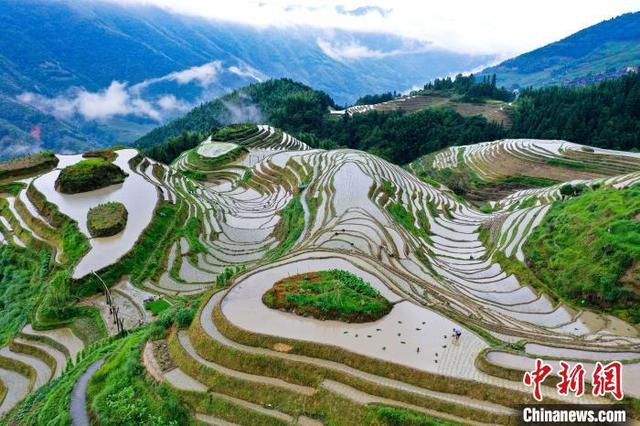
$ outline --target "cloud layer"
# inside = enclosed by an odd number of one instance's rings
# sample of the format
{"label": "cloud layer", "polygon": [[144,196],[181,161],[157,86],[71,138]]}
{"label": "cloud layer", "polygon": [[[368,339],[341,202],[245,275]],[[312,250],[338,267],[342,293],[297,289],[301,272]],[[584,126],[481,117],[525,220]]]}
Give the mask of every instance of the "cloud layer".
{"label": "cloud layer", "polygon": [[266,78],[261,72],[244,64],[236,65],[225,68],[221,61],[214,61],[209,63],[170,73],[164,76],[149,79],[129,87],[127,82],[114,81],[105,89],[94,92],[88,91],[83,88],[74,87],[62,94],[52,97],[30,92],[21,93],[16,99],[22,102],[61,119],[67,120],[79,117],[88,121],[102,121],[110,119],[116,116],[135,116],[159,122],[191,109],[200,99],[193,102],[178,98],[174,95],[169,93],[145,97],[145,90],[157,83],[164,82],[173,82],[179,85],[195,84],[201,87],[203,95],[209,94],[208,89],[217,83],[219,78],[225,71],[243,79],[261,81]]}
{"label": "cloud layer", "polygon": [[[564,37],[585,27],[626,12],[640,10],[640,2],[636,0],[584,0],[579,3],[553,0],[541,0],[530,2],[508,0],[462,1],[453,5],[449,2],[402,0],[306,0],[302,2],[290,0],[237,0],[225,3],[196,0],[110,0],[123,4],[151,4],[181,13],[252,25],[258,27],[281,27],[294,26],[392,34],[429,43],[434,47],[464,53],[510,56],[541,46]],[[352,56],[360,54],[352,46]]]}
{"label": "cloud layer", "polygon": [[363,59],[378,58],[423,52],[429,49],[429,44],[425,42],[415,47],[415,43],[410,47],[388,50],[371,49],[357,41],[352,40],[347,42],[336,41],[332,41],[322,38],[317,38],[316,43],[325,55],[335,60],[343,62],[354,61]]}
{"label": "cloud layer", "polygon": [[[62,119],[70,119],[76,116],[80,116],[86,120],[95,120],[99,121],[106,120],[115,116],[133,115],[159,121],[163,118],[156,105],[137,96],[132,93],[125,82],[113,81],[108,88],[97,92],[91,92],[77,88],[71,89],[67,94],[49,97],[30,92],[20,94],[17,99],[42,111]],[[160,109],[165,111],[172,106],[172,99],[164,99],[162,103],[165,107]],[[174,104],[177,105],[177,99]]]}
{"label": "cloud layer", "polygon": [[191,83],[195,83],[202,87],[207,87],[214,83],[218,80],[219,76],[224,70],[224,68],[221,61],[213,61],[200,66],[195,66],[184,70],[173,72],[161,77],[149,79],[135,85],[131,88],[134,93],[138,93],[143,89],[153,84],[166,81],[171,81],[183,85]]}

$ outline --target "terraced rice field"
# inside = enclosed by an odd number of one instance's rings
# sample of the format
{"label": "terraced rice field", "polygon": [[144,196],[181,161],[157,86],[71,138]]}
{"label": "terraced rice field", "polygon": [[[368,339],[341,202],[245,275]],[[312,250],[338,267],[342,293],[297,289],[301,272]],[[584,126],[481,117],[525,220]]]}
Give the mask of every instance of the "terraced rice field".
{"label": "terraced rice field", "polygon": [[205,157],[214,158],[225,154],[239,147],[238,145],[230,143],[218,142],[204,142],[198,147],[197,152],[200,155]]}
{"label": "terraced rice field", "polygon": [[511,126],[511,119],[509,115],[506,111],[507,107],[507,103],[496,101],[491,101],[483,103],[456,102],[447,97],[432,95],[412,95],[410,96],[404,96],[391,100],[375,104],[357,105],[349,107],[344,110],[334,110],[329,113],[336,115],[342,115],[346,114],[350,116],[359,113],[364,113],[375,110],[385,112],[398,110],[409,113],[419,111],[426,108],[439,107],[446,107],[454,110],[464,116],[482,115],[489,121],[501,123],[508,128]]}
{"label": "terraced rice field", "polygon": [[[406,170],[369,154],[350,150],[311,150],[306,144],[271,126],[259,126],[232,143],[247,149],[240,156],[210,169],[201,167],[189,150],[168,166],[123,150],[118,154],[133,183],[98,194],[85,194],[76,202],[54,193],[46,174],[29,182],[83,228],[81,212],[108,198],[142,207],[138,225],[132,225],[132,207],[127,227],[133,236],[125,243],[95,243],[75,268],[77,278],[115,262],[130,249],[149,222],[157,203],[176,205],[184,213],[177,219],[185,231],[159,247],[160,270],[140,282],[125,276],[111,291],[129,329],[152,319],[142,304],[151,294],[172,301],[185,297],[206,297],[190,329],[172,332],[163,346],[147,342],[142,361],[150,376],[175,388],[193,408],[197,419],[204,424],[246,423],[240,412],[270,424],[323,424],[317,405],[334,399],[358,409],[376,404],[413,410],[427,415],[470,424],[515,422],[515,404],[531,401],[530,391],[520,381],[522,370],[529,367],[531,357],[583,360],[624,359],[630,375],[639,371],[640,339],[638,328],[613,317],[552,302],[547,295],[520,282],[494,259],[498,251],[524,262],[522,246],[559,194],[558,186],[516,192],[495,203],[493,213],[483,213],[462,202],[446,188],[430,186]],[[515,173],[525,163],[542,174],[550,159],[580,161],[586,168],[557,171],[558,180],[624,187],[640,180],[640,156],[601,150],[586,152],[578,145],[560,141],[508,140],[448,149],[410,166],[415,173],[425,168],[457,167],[462,162],[487,181]],[[394,305],[389,315],[368,324],[322,321],[268,308],[260,298],[277,281],[288,276],[336,268],[349,271],[372,285]],[[28,324],[16,342],[37,347],[55,360],[55,365],[4,348],[0,356],[18,359],[36,372],[28,377],[0,367],[0,378],[9,391],[0,409],[3,414],[30,391],[51,379],[84,345],[69,329],[35,331]],[[47,240],[45,233],[28,225],[43,213],[33,207],[2,211],[4,244],[31,244],[31,237]],[[544,397],[565,402],[610,402],[602,399],[559,397],[552,386],[543,386]],[[107,324],[111,318],[102,295],[96,295],[81,302],[99,308]],[[238,272],[228,287],[220,284],[220,275],[229,267]],[[640,389],[632,382],[624,388],[628,396],[640,397]],[[480,235],[486,226],[494,232],[492,245]],[[451,339],[454,326],[463,330],[460,340]],[[210,153],[208,140],[195,151]],[[521,209],[519,204],[529,197],[536,201]],[[198,403],[207,399],[221,402],[215,406]],[[201,180],[189,179],[189,173],[201,173]],[[61,165],[77,160],[61,156]],[[137,204],[143,195],[148,205]]]}

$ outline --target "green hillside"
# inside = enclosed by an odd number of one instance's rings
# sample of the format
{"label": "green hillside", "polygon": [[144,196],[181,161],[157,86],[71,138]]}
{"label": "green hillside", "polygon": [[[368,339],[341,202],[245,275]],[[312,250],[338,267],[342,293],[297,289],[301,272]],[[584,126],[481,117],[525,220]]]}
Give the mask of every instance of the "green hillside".
{"label": "green hillside", "polygon": [[586,84],[625,74],[627,67],[640,66],[640,12],[625,14],[589,27],[561,40],[503,62],[496,66],[485,69],[481,74],[488,75],[494,73],[498,74],[498,83],[509,88],[534,86]]}
{"label": "green hillside", "polygon": [[[436,80],[438,85],[427,85],[415,95],[368,106],[362,112],[348,113],[339,116],[328,114],[328,107],[336,107],[330,97],[325,93],[288,79],[272,80],[251,85],[196,108],[182,117],[155,129],[136,142],[137,146],[146,150],[147,154],[160,161],[171,162],[183,150],[192,148],[216,127],[230,121],[247,121],[267,123],[290,132],[315,147],[328,148],[346,147],[371,152],[397,164],[406,164],[422,156],[448,147],[504,138],[562,139],[587,145],[624,150],[640,149],[640,74],[632,74],[586,87],[554,87],[523,90],[517,100],[507,104],[509,93],[496,87],[495,82],[472,84],[468,87],[455,87],[468,85],[467,78]],[[384,97],[370,96],[375,100]]]}
{"label": "green hillside", "polygon": [[558,294],[577,303],[616,313],[635,322],[640,322],[640,313],[638,285],[640,281],[640,198],[640,186],[635,185],[625,190],[601,189],[587,192],[575,198],[555,202],[541,225],[533,232],[524,249],[532,269],[541,280],[548,283]]}
{"label": "green hillside", "polygon": [[[138,140],[136,146],[146,150],[152,157],[166,161],[173,159],[167,152],[180,153],[175,147],[190,148],[197,139],[182,133],[208,134],[214,128],[232,120],[259,121],[281,128],[301,138],[312,146],[326,148],[346,147],[368,151],[399,164],[407,163],[420,156],[453,145],[477,142],[504,137],[506,133],[501,124],[490,122],[478,113],[465,116],[448,107],[423,108],[414,112],[399,110],[385,111],[373,111],[363,114],[345,115],[341,117],[328,115],[328,107],[336,107],[331,98],[325,93],[288,79],[280,79],[250,85],[223,97],[199,106],[182,117],[154,130]],[[161,148],[153,148],[161,144],[166,144]]]}

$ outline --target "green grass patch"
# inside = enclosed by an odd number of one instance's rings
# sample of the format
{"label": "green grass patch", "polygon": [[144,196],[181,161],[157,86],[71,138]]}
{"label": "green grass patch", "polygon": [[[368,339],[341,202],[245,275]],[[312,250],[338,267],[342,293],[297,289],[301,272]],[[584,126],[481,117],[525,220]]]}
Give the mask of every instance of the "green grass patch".
{"label": "green grass patch", "polygon": [[62,233],[62,246],[65,262],[74,265],[87,253],[90,247],[88,240],[84,234],[79,230],[77,224],[71,221],[64,225]]}
{"label": "green grass patch", "polygon": [[28,320],[31,313],[43,288],[41,281],[48,273],[50,256],[48,252],[37,252],[27,249],[18,249],[3,245],[0,249],[0,345],[3,345],[15,335]]}
{"label": "green grass patch", "polygon": [[361,278],[349,272],[338,269],[334,270],[314,272],[288,277],[276,283],[263,297],[263,302],[268,306],[275,309],[283,309],[304,316],[311,316],[315,318],[339,320],[347,322],[367,322],[376,320],[387,314],[391,309],[392,305],[374,288]]}
{"label": "green grass patch", "polygon": [[492,213],[500,209],[501,208],[497,205],[491,206],[488,202],[484,202],[479,208],[480,211],[487,214]]}
{"label": "green grass patch", "polygon": [[201,172],[190,170],[180,170],[180,173],[186,177],[187,177],[194,180],[205,180],[206,178],[206,174]]}
{"label": "green grass patch", "polygon": [[436,188],[439,188],[441,185],[438,181],[429,177],[428,177],[426,173],[423,172],[418,175],[419,179],[428,184]]}
{"label": "green grass patch", "polygon": [[434,418],[421,413],[405,409],[378,405],[374,405],[369,407],[367,419],[370,422],[377,421],[384,425],[393,426],[456,426],[460,423]]}
{"label": "green grass patch", "polygon": [[201,242],[198,236],[201,232],[201,220],[194,216],[192,216],[181,230],[180,235],[187,239],[189,243],[190,248],[190,252],[194,254],[201,253],[206,253],[207,249],[205,245]]}
{"label": "green grass patch", "polygon": [[[425,241],[430,241],[429,233],[430,225],[426,214],[422,211],[417,212],[416,217],[400,203],[389,203],[387,206],[387,210],[394,220],[399,223],[411,234],[416,237],[421,238]],[[418,226],[416,226],[414,221],[416,218],[418,222]]]}
{"label": "green grass patch", "polygon": [[90,306],[76,306],[76,317],[69,325],[73,332],[77,336],[87,345],[97,341],[108,335],[105,325],[98,309]]}
{"label": "green grass patch", "polygon": [[299,238],[304,228],[304,211],[300,200],[301,194],[296,194],[287,204],[280,214],[281,218],[276,227],[274,233],[280,241],[280,244],[266,253],[263,259],[268,262],[277,259],[287,253]]}
{"label": "green grass patch", "polygon": [[174,425],[189,424],[189,413],[181,403],[175,392],[166,385],[157,385],[151,379],[146,377],[140,361],[142,348],[147,340],[156,336],[164,334],[164,330],[157,324],[151,327],[145,328],[126,338],[105,362],[103,366],[94,374],[89,383],[88,393],[91,411],[100,419],[100,423],[104,425],[150,424],[159,425]]}
{"label": "green grass patch", "polygon": [[0,185],[0,193],[7,193],[14,196],[18,196],[21,190],[25,188],[27,186],[25,183],[21,182],[12,182],[6,184]]}
{"label": "green grass patch", "polygon": [[59,192],[72,194],[89,191],[124,182],[125,179],[128,175],[116,165],[99,157],[86,159],[67,167],[61,171],[55,183],[55,187]]}
{"label": "green grass patch", "polygon": [[71,291],[71,274],[69,270],[65,269],[56,272],[48,282],[43,299],[39,306],[33,322],[40,327],[52,328],[60,325],[67,324],[78,312],[75,306],[76,300]]}
{"label": "green grass patch", "polygon": [[387,180],[383,180],[382,182],[383,186],[383,190],[389,198],[391,198],[395,196],[395,189],[392,183]]}
{"label": "green grass patch", "polygon": [[532,207],[536,206],[537,198],[532,196],[533,197],[528,197],[520,201],[519,205],[518,206],[519,209],[523,209]]}
{"label": "green grass patch", "polygon": [[597,168],[594,166],[580,161],[556,158],[545,158],[545,164],[558,167],[571,169],[578,170],[592,170]]}
{"label": "green grass patch", "polygon": [[251,170],[248,170],[244,172],[241,179],[241,183],[245,184],[249,182],[253,176],[253,174]]}
{"label": "green grass patch", "polygon": [[128,216],[128,212],[124,204],[117,202],[108,202],[92,208],[88,211],[87,218],[87,227],[92,237],[105,237],[117,234],[125,228]]}
{"label": "green grass patch", "polygon": [[218,274],[216,277],[216,288],[224,288],[230,285],[234,277],[246,270],[246,265],[240,266],[225,267],[222,273]]}
{"label": "green grass patch", "polygon": [[162,312],[167,309],[171,306],[166,300],[162,299],[158,299],[145,303],[145,308],[149,310],[155,316],[159,315]]}
{"label": "green grass patch", "polygon": [[235,125],[227,126],[219,129],[213,133],[212,140],[219,141],[230,141],[244,138],[256,132],[257,130],[256,126],[252,124],[237,124]]}
{"label": "green grass patch", "polygon": [[555,202],[540,225],[533,232],[523,247],[529,264],[541,281],[548,283],[551,289],[559,295],[580,305],[598,308],[634,322],[640,322],[640,186],[619,190],[608,188],[590,191],[564,201]]}
{"label": "green grass patch", "polygon": [[513,185],[517,185],[529,187],[534,187],[539,188],[552,186],[562,182],[557,180],[541,177],[537,177],[522,175],[515,175],[513,176],[507,176],[491,182],[497,184]]}

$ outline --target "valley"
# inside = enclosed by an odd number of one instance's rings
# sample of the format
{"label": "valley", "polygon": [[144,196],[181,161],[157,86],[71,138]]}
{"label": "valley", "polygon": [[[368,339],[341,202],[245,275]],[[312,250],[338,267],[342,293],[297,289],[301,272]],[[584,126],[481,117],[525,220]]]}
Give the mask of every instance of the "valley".
{"label": "valley", "polygon": [[[517,404],[533,402],[530,390],[522,384],[522,374],[539,356],[558,368],[559,359],[583,363],[590,376],[595,360],[622,360],[625,371],[623,389],[633,417],[638,418],[640,339],[637,311],[637,289],[605,308],[566,293],[535,261],[533,238],[554,238],[553,216],[572,214],[572,203],[594,203],[593,211],[602,208],[600,194],[635,194],[640,180],[640,155],[558,140],[508,139],[445,148],[400,167],[370,153],[353,149],[320,150],[274,126],[245,124],[216,129],[166,165],[130,148],[114,149],[106,156],[127,175],[121,183],[73,194],[57,191],[55,181],[61,170],[83,162],[82,155],[61,155],[38,170],[13,171],[4,180],[0,211],[0,280],[11,273],[28,292],[0,295],[0,300],[24,306],[22,317],[6,311],[0,315],[4,346],[0,351],[1,413],[6,424],[69,423],[75,415],[71,407],[84,404],[73,390],[81,380],[87,381],[85,409],[102,423],[213,424],[444,424],[517,424]],[[306,294],[278,296],[298,304],[313,303],[314,309],[369,309],[365,301],[355,308],[345,287],[390,304],[383,314],[355,321],[264,303],[274,284],[294,280]],[[122,232],[93,238],[87,224],[89,210],[105,203],[121,203],[129,214]],[[612,404],[613,398],[559,396],[551,381],[541,387],[545,401]],[[636,203],[610,219],[638,220]],[[612,277],[611,286],[632,276],[634,268]],[[625,227],[632,245],[640,231]],[[322,286],[314,285],[316,273],[327,279]],[[569,246],[563,261],[580,252]],[[636,257],[624,244],[614,249]],[[600,227],[611,226],[605,217]]]}

